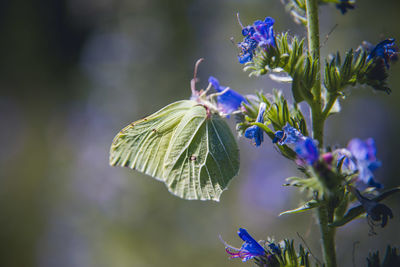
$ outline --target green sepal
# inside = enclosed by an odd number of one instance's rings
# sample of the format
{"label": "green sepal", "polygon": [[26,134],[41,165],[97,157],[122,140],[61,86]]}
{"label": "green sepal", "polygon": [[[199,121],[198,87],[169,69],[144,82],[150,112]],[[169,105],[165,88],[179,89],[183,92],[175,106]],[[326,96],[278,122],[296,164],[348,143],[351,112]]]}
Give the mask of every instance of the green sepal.
{"label": "green sepal", "polygon": [[303,212],[320,206],[320,204],[317,200],[311,199],[313,200],[308,201],[299,207],[295,209],[285,211],[280,213],[279,216],[285,215],[288,214],[294,214]]}
{"label": "green sepal", "polygon": [[[329,224],[329,226],[333,227],[337,227],[342,226],[355,219],[364,213],[365,213],[365,209],[362,205],[358,205],[358,206],[352,208],[348,210],[346,214],[340,219],[333,222],[333,223]],[[381,194],[371,199],[372,200],[374,201],[379,202],[396,193],[400,192],[400,187],[396,187]]]}
{"label": "green sepal", "polygon": [[[321,194],[322,196],[325,189],[323,185],[318,178],[314,176],[311,176],[306,178],[294,177],[290,177],[285,179],[288,181],[288,185],[302,188],[302,190],[310,190],[313,192],[320,192],[320,196]],[[301,170],[307,174],[307,169]]]}
{"label": "green sepal", "polygon": [[296,266],[301,267],[299,266],[309,267],[311,266],[309,258],[310,253],[305,250],[301,244],[299,247],[299,253],[297,253],[295,248],[294,245],[294,241],[292,240],[285,239],[284,242],[283,251],[279,258],[280,266],[283,267],[289,267]]}
{"label": "green sepal", "polygon": [[311,56],[305,58],[304,62],[299,62],[297,65],[295,70],[293,74],[292,93],[295,101],[299,103],[305,100],[310,104],[313,100],[313,95],[311,89],[315,86],[318,70],[318,60],[314,60]]}
{"label": "green sepal", "polygon": [[304,57],[304,39],[300,40],[296,37],[293,37],[290,44],[288,38],[288,33],[280,33],[282,34],[277,34],[275,38],[276,42],[276,47],[271,46],[267,50],[260,48],[256,50],[252,61],[245,64],[244,70],[250,72],[249,76],[258,76],[266,74],[270,71],[278,68],[282,69],[286,72],[292,77],[298,63],[303,61]]}
{"label": "green sepal", "polygon": [[[282,129],[287,123],[299,130],[304,136],[308,136],[308,132],[304,116],[296,104],[292,106],[288,104],[281,91],[273,90],[272,96],[267,98],[263,93],[256,93],[258,100],[248,99],[248,104],[244,104],[244,111],[236,116],[237,122],[236,129],[240,137],[243,136],[247,128],[253,125],[259,126],[268,136],[272,141],[275,137],[275,132]],[[298,155],[289,147],[285,145],[281,146],[277,144],[277,147],[283,156],[289,159],[294,160]],[[266,103],[266,110],[264,114],[264,124],[255,122],[258,112],[259,106],[261,102]]]}
{"label": "green sepal", "polygon": [[271,71],[280,70],[278,71],[284,70],[292,79],[292,92],[295,102],[299,103],[305,100],[310,103],[314,99],[311,90],[314,86],[317,78],[319,62],[310,56],[306,56],[304,48],[304,39],[299,40],[297,37],[293,37],[289,42],[287,33],[276,35],[276,47],[270,47],[267,49],[259,48],[255,53],[251,62],[246,63],[244,70],[250,72],[249,76],[258,76],[266,74]]}
{"label": "green sepal", "polygon": [[345,89],[346,86],[354,86],[358,83],[359,84],[368,84],[372,82],[367,77],[368,70],[371,68],[371,61],[367,61],[367,52],[362,50],[358,50],[355,52],[351,48],[345,55],[345,57],[342,64],[341,57],[339,53],[331,57],[331,59],[325,63],[324,74],[324,84],[327,89],[329,93],[333,94],[341,92]]}
{"label": "green sepal", "polygon": [[275,131],[281,130],[287,123],[301,131],[302,135],[308,136],[308,133],[306,125],[304,116],[303,115],[296,105],[289,107],[289,106],[281,91],[275,90],[273,92],[273,102],[269,102],[270,108],[269,108],[267,103],[267,111],[265,117],[270,120],[273,127]]}
{"label": "green sepal", "polygon": [[[297,252],[294,245],[294,240],[285,239],[279,242],[275,242],[272,238],[268,238],[268,241],[258,241],[264,248],[266,252],[266,256],[255,257],[254,260],[256,265],[262,267],[268,266],[269,267],[311,267],[310,259],[309,258],[311,254],[300,244]],[[274,250],[269,247],[270,244],[274,244],[279,249],[280,253],[278,253]],[[320,265],[316,264],[314,266],[318,267]]]}

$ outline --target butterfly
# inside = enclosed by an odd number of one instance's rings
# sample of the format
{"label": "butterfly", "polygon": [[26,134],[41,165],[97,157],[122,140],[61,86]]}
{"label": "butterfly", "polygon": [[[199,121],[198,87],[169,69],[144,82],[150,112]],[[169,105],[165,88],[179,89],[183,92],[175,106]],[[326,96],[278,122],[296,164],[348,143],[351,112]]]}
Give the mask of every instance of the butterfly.
{"label": "butterfly", "polygon": [[226,189],[230,181],[239,172],[239,152],[236,140],[226,122],[219,114],[212,111],[208,105],[200,103],[193,96],[191,100],[183,100],[172,103],[151,115],[128,125],[115,136],[110,149],[110,165],[126,167],[139,171],[165,183],[171,193],[183,199],[213,200],[218,202],[222,192]]}

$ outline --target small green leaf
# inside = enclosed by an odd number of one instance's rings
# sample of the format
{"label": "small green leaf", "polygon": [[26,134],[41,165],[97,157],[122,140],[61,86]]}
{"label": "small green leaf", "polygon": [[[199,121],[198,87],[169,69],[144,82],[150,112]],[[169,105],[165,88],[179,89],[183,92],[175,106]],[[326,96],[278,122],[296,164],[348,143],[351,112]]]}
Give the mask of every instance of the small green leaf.
{"label": "small green leaf", "polygon": [[286,211],[279,214],[279,216],[287,214],[293,214],[302,212],[318,207],[320,205],[318,201],[314,200],[310,200],[299,207],[295,209]]}

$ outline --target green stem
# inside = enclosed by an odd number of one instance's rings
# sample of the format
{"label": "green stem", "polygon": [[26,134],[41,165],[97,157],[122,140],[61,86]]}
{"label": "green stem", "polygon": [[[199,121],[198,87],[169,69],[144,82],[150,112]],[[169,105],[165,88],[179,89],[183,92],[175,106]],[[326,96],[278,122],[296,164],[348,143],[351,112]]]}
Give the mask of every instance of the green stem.
{"label": "green stem", "polygon": [[[315,85],[312,89],[313,99],[312,103],[310,103],[312,118],[313,138],[319,142],[319,147],[323,148],[324,125],[327,115],[334,102],[328,103],[330,106],[328,111],[322,111],[321,94],[321,76],[319,63],[320,59],[319,23],[318,16],[318,0],[306,0],[307,27],[308,37],[308,50],[313,59],[318,61],[318,71]],[[317,209],[318,221],[321,233],[321,242],[324,261],[327,267],[337,267],[336,259],[335,236],[335,228],[330,227],[327,225],[333,221],[334,208],[331,211],[329,200],[322,200],[322,205]]]}
{"label": "green stem", "polygon": [[322,245],[322,249],[324,261],[327,267],[337,267],[336,259],[335,236],[335,232],[336,228],[327,226],[329,223],[333,222],[333,212],[329,212],[326,206],[322,205],[318,209],[317,213],[319,222],[322,239],[321,241]]}
{"label": "green stem", "polygon": [[318,72],[316,78],[316,82],[312,90],[313,98],[313,102],[311,106],[312,112],[312,116],[313,138],[319,141],[319,147],[323,147],[323,135],[324,119],[322,115],[321,92],[321,78],[319,62],[320,56],[319,28],[318,9],[318,0],[306,0],[307,25],[308,39],[308,50],[313,59],[318,61]]}
{"label": "green stem", "polygon": [[329,113],[332,108],[332,107],[336,101],[339,95],[335,94],[328,94],[327,98],[328,100],[326,105],[323,111],[322,116],[326,119],[328,117]]}

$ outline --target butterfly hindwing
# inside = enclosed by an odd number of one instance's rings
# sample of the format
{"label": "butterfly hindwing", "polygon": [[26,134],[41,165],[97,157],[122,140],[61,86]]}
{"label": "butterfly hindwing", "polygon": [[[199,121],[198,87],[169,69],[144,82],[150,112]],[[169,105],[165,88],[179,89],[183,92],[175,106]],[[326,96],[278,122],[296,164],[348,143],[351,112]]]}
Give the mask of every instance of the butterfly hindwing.
{"label": "butterfly hindwing", "polygon": [[166,184],[169,190],[174,194],[185,199],[218,200],[222,192],[227,186],[230,180],[237,174],[239,167],[239,157],[237,145],[235,139],[230,130],[228,125],[217,115],[208,115],[204,107],[198,106],[190,110],[183,119],[171,139],[171,145],[167,152],[165,163]]}

